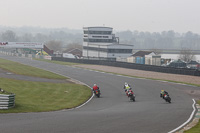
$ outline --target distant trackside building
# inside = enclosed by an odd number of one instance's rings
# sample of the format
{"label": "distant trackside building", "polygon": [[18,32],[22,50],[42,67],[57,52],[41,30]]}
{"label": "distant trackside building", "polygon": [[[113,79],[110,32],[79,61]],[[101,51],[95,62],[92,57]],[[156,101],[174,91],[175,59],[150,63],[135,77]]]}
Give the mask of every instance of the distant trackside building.
{"label": "distant trackside building", "polygon": [[116,35],[112,33],[113,28],[107,27],[84,27],[83,30],[84,34],[83,35],[83,58],[92,59],[101,59],[112,60],[116,60],[117,57],[125,57],[125,58],[131,55],[132,55],[132,53],[133,45],[121,44],[119,44],[119,38],[114,36]]}

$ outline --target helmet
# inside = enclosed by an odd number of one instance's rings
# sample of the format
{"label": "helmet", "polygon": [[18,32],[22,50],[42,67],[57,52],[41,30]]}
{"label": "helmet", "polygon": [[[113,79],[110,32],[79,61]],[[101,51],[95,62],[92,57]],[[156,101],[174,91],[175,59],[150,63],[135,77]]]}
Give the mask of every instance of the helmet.
{"label": "helmet", "polygon": [[127,85],[127,82],[125,82],[125,85]]}
{"label": "helmet", "polygon": [[96,84],[93,85],[96,86]]}
{"label": "helmet", "polygon": [[161,90],[161,92],[164,92],[164,90]]}

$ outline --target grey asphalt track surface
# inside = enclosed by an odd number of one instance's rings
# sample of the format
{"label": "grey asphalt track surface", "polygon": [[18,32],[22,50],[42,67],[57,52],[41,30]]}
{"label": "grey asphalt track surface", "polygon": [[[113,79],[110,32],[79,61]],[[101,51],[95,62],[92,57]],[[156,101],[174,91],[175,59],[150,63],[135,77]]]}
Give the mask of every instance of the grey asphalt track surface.
{"label": "grey asphalt track surface", "polygon": [[[180,85],[172,83],[141,79],[132,78],[105,73],[97,72],[79,68],[44,62],[33,60],[26,58],[13,57],[0,54],[0,58],[2,58],[18,62],[60,74],[76,79],[92,87],[95,82],[99,86],[102,94],[102,98],[97,98],[95,97],[85,105],[77,109],[56,111],[54,112],[30,113],[24,113],[0,114],[0,133],[77,133],[152,133],[166,133],[178,127],[186,121],[187,121],[193,111],[192,104],[193,104],[192,97],[186,94],[184,90],[189,90],[200,89],[197,87],[188,86],[184,85]],[[131,102],[125,94],[123,87],[125,81],[131,84],[136,96],[136,102]],[[164,89],[168,91],[172,100],[171,104],[167,103],[159,97],[160,89]]]}

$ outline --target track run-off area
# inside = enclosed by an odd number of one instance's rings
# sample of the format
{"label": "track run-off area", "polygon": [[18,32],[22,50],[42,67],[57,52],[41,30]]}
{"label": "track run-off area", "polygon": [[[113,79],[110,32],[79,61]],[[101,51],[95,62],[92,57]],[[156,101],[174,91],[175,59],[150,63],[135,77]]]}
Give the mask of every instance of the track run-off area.
{"label": "track run-off area", "polygon": [[[23,58],[3,55],[0,54],[0,58],[6,59],[35,67],[49,71],[78,80],[92,87],[94,83],[100,87],[101,93],[101,98],[93,97],[83,106],[74,109],[57,111],[36,113],[20,113],[0,114],[0,132],[5,133],[12,133],[10,132],[20,133],[91,133],[95,132],[100,133],[112,133],[110,132],[119,133],[162,133],[173,132],[185,124],[193,117],[192,113],[194,112],[192,96],[187,94],[186,91],[191,90],[199,90],[199,87],[185,85],[144,79],[140,79],[123,76],[74,67],[70,66],[62,65]],[[136,102],[130,101],[123,90],[124,81],[131,85],[136,96]],[[160,96],[160,92],[162,89],[167,90],[173,102],[170,104],[164,101]]]}

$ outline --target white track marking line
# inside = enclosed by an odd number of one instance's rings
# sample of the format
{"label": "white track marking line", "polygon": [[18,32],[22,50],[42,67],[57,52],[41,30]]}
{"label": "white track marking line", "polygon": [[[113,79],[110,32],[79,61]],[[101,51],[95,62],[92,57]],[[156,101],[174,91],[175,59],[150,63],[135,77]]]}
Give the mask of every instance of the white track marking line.
{"label": "white track marking line", "polygon": [[193,106],[192,104],[193,110],[193,111],[190,116],[188,120],[181,125],[175,129],[167,133],[172,133],[180,129],[188,123],[190,122],[193,117],[196,110],[195,105],[196,103],[194,99],[192,99],[193,101]]}

